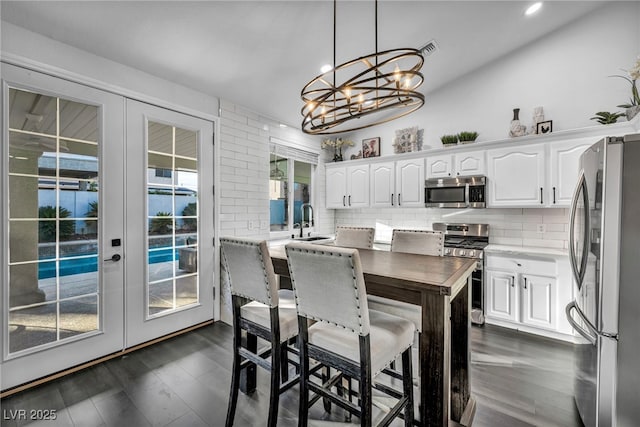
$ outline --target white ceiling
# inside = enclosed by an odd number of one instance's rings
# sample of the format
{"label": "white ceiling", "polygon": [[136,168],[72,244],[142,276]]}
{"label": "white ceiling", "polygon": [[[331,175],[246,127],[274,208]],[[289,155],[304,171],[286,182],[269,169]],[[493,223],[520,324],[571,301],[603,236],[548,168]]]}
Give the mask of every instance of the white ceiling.
{"label": "white ceiling", "polygon": [[[84,50],[202,92],[237,103],[291,126],[300,127],[300,89],[318,73],[321,65],[332,62],[333,1],[326,1],[108,1],[2,1],[0,15],[4,20]],[[440,51],[426,58],[423,73],[426,80],[420,90],[426,94],[565,25],[602,5],[603,1],[547,1],[537,15],[525,18],[523,11],[533,2],[517,1],[416,1],[380,0],[378,24],[379,50],[404,47],[419,48],[432,39],[436,40]],[[337,5],[337,63],[374,52],[374,1],[340,1]]]}

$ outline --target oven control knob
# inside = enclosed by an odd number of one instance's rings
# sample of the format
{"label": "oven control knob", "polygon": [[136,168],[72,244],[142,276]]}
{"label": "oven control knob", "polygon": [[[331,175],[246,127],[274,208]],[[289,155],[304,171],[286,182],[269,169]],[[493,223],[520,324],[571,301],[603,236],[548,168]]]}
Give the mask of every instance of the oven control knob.
{"label": "oven control knob", "polygon": [[473,258],[474,256],[475,258],[475,250],[471,250],[470,252],[469,250],[468,256]]}
{"label": "oven control knob", "polygon": [[466,251],[465,250],[461,250],[459,253],[460,256],[464,257],[466,255]]}
{"label": "oven control knob", "polygon": [[451,253],[451,249],[449,248],[445,248],[445,255],[450,255]]}

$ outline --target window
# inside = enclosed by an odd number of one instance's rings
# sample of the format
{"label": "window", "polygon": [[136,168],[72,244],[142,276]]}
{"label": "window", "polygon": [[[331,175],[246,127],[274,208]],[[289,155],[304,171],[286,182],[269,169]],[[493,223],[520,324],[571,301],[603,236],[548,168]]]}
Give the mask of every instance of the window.
{"label": "window", "polygon": [[172,176],[172,171],[171,169],[161,168],[157,168],[155,171],[155,175],[156,177],[165,178],[171,178]]}
{"label": "window", "polygon": [[270,179],[269,184],[270,206],[270,231],[274,233],[281,232],[285,234],[291,234],[302,226],[306,228],[312,227],[312,208],[307,207],[312,204],[312,190],[313,174],[317,160],[317,154],[310,153],[287,146],[272,143],[270,157]]}

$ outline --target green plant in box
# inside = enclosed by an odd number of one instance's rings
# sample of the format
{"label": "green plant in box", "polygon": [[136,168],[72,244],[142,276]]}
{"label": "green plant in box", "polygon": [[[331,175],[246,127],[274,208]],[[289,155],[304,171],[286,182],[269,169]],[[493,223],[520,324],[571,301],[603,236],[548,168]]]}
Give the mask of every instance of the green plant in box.
{"label": "green plant in box", "polygon": [[468,142],[472,142],[476,140],[478,136],[478,132],[462,131],[464,132],[460,132],[457,136],[460,142],[463,143]]}
{"label": "green plant in box", "polygon": [[456,135],[444,135],[442,136],[441,137],[441,142],[445,145],[450,145],[457,144],[458,142],[458,136]]}

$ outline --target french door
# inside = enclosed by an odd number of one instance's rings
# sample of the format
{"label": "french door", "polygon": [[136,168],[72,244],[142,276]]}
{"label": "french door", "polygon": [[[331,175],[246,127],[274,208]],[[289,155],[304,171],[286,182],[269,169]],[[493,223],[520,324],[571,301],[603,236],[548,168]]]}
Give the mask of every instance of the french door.
{"label": "french door", "polygon": [[2,391],[213,318],[213,123],[21,68],[2,64],[2,146],[0,152],[1,237],[0,274],[2,279],[1,386]]}
{"label": "french door", "polygon": [[122,160],[124,155],[124,101],[121,97],[45,75],[1,64],[3,115],[1,160],[2,228],[2,332],[1,382],[3,390],[122,349],[123,345],[123,289],[124,263],[105,261],[121,251],[116,239],[122,239],[124,223],[124,169]]}
{"label": "french door", "polygon": [[126,240],[125,255],[127,268],[125,284],[126,318],[126,347],[132,346],[213,318],[213,268],[214,264],[213,225],[213,123],[190,116],[127,99],[126,198]]}

